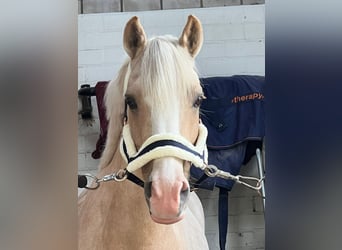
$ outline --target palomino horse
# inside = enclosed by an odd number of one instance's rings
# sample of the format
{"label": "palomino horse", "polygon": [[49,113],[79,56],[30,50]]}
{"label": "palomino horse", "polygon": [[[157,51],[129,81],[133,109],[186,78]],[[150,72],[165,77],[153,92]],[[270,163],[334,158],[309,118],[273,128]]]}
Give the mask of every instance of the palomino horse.
{"label": "palomino horse", "polygon": [[[187,23],[179,39],[169,36],[160,36],[147,40],[145,33],[137,17],[133,17],[126,25],[124,32],[124,46],[129,58],[119,71],[117,78],[108,85],[105,98],[109,125],[106,145],[99,167],[99,177],[126,168],[145,183],[143,189],[128,180],[121,182],[106,182],[95,191],[86,191],[79,197],[79,249],[85,250],[106,249],[134,249],[159,250],[192,249],[197,250],[208,249],[208,244],[205,237],[203,208],[197,195],[190,191],[189,179],[189,170],[194,157],[188,156],[189,152],[201,148],[204,152],[206,134],[200,138],[204,130],[199,118],[199,104],[204,97],[198,76],[195,70],[194,59],[199,52],[203,42],[202,25],[196,17],[189,15]],[[138,154],[138,158],[130,162],[131,154]],[[168,145],[172,140],[181,145]],[[141,156],[141,150],[149,154]],[[125,152],[129,165],[125,160]],[[184,147],[192,150],[183,150]]]}

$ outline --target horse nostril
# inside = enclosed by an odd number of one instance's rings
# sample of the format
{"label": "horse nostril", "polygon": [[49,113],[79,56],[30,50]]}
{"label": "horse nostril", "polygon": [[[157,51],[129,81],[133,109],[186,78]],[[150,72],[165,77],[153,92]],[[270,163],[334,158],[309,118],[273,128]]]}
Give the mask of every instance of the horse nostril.
{"label": "horse nostril", "polygon": [[187,200],[189,196],[190,192],[190,188],[188,182],[183,182],[183,185],[180,192],[180,197],[181,205],[183,205]]}
{"label": "horse nostril", "polygon": [[189,188],[189,183],[187,181],[183,181],[182,184],[181,192],[184,191],[188,190]]}
{"label": "horse nostril", "polygon": [[181,191],[180,194],[180,200],[182,201],[186,201],[190,192],[190,189],[188,188],[186,189]]}
{"label": "horse nostril", "polygon": [[149,182],[145,182],[144,187],[145,198],[148,200],[151,198],[152,194],[151,195],[152,191],[152,183],[150,180]]}

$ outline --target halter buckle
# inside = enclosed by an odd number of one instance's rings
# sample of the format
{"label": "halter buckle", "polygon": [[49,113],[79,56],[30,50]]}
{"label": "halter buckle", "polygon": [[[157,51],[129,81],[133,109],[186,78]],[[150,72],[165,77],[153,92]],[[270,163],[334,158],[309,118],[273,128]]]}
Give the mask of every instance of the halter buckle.
{"label": "halter buckle", "polygon": [[90,178],[94,180],[95,186],[86,186],[84,187],[85,189],[94,190],[98,188],[100,184],[99,181],[99,179],[95,176],[91,174],[86,173],[85,175],[84,173],[85,176]]}
{"label": "halter buckle", "polygon": [[127,179],[128,173],[127,175],[127,170],[123,169],[121,169],[115,174],[114,179],[115,181],[120,182],[121,182]]}

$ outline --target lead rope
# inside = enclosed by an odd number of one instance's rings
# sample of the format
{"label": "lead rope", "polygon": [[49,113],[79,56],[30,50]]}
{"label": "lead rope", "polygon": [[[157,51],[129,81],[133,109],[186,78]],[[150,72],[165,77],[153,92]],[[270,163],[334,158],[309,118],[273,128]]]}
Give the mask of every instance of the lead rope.
{"label": "lead rope", "polygon": [[[204,171],[205,174],[209,177],[218,177],[229,180],[233,180],[237,183],[241,184],[251,189],[258,191],[262,188],[262,185],[261,185],[265,178],[263,177],[259,179],[259,178],[247,176],[237,175],[233,175],[229,172],[218,169],[215,165],[207,165]],[[243,180],[255,181],[256,182],[255,186],[244,181]]]}
{"label": "lead rope", "polygon": [[[80,188],[84,188],[92,190],[99,188],[100,184],[100,183],[105,182],[112,181],[121,182],[127,179],[131,181],[141,187],[144,188],[144,182],[139,178],[125,169],[120,169],[119,171],[106,175],[101,178],[98,178],[94,175],[90,174],[78,175],[78,187]],[[88,177],[93,180],[89,187],[88,184],[87,178]]]}
{"label": "lead rope", "polygon": [[[78,175],[78,187],[87,189],[94,190],[98,188],[102,182],[106,182],[110,181],[121,182],[127,179],[140,186],[140,187],[144,187],[144,182],[139,178],[132,173],[131,173],[126,169],[120,169],[119,171],[106,175],[101,178],[99,178],[94,175],[90,174]],[[216,166],[212,165],[207,165],[205,164],[203,168],[201,168],[208,177],[217,177],[229,180],[233,180],[237,183],[245,186],[246,187],[259,192],[262,187],[261,183],[262,184],[266,177],[259,178],[239,175],[233,175],[226,171],[220,170]],[[87,176],[92,179],[92,183],[88,186]],[[246,182],[247,180],[251,182],[255,182],[255,185],[249,184],[251,183]]]}

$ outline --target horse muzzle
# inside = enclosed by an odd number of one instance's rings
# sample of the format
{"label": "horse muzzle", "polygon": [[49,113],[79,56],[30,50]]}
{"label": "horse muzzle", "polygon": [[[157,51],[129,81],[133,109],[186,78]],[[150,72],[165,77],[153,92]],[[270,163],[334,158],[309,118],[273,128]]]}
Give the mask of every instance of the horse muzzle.
{"label": "horse muzzle", "polygon": [[[146,139],[138,150],[133,140],[128,123],[126,123],[123,129],[120,145],[120,151],[123,158],[128,163],[126,170],[131,173],[151,162],[162,161],[157,164],[153,168],[158,170],[152,170],[153,178],[150,174],[149,182],[145,182],[144,186],[145,192],[145,196],[150,212],[152,218],[155,222],[165,224],[172,224],[182,219],[185,211],[187,200],[189,199],[190,189],[188,181],[184,175],[182,162],[186,161],[191,163],[195,166],[204,169],[207,162],[207,150],[206,146],[207,130],[205,126],[200,123],[198,129],[199,133],[196,141],[194,145],[181,135],[166,133],[153,135]],[[165,163],[166,158],[176,159],[179,162],[173,165],[175,163]]]}
{"label": "horse muzzle", "polygon": [[157,223],[164,224],[171,224],[175,223],[179,221],[184,217],[184,213],[186,208],[186,204],[190,194],[190,189],[188,181],[186,179],[182,180],[177,180],[173,182],[170,182],[166,180],[159,179],[152,182],[147,182],[144,187],[146,200],[149,208],[151,217],[153,221]]}

